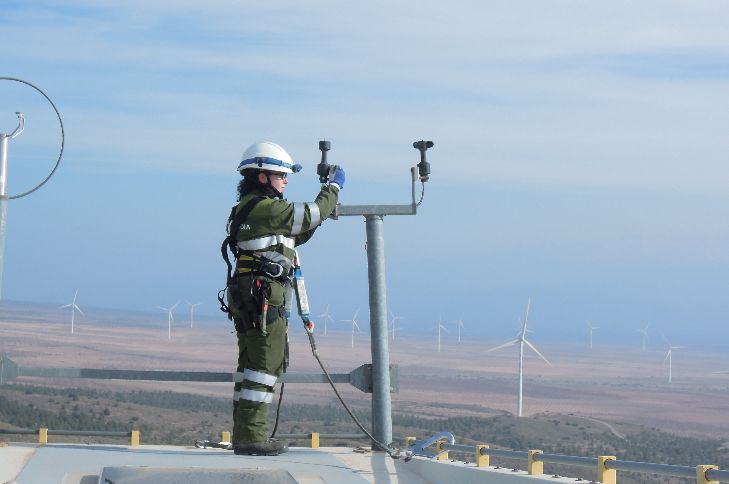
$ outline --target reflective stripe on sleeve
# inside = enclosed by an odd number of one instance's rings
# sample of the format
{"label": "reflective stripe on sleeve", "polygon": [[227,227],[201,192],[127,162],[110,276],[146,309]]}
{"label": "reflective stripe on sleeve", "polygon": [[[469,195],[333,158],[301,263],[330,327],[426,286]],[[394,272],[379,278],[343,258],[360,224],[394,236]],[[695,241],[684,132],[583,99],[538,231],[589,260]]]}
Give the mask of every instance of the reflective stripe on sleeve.
{"label": "reflective stripe on sleeve", "polygon": [[305,204],[301,203],[294,203],[293,212],[293,220],[291,232],[292,235],[297,235],[301,233],[304,221],[305,211]]}
{"label": "reflective stripe on sleeve", "polygon": [[279,244],[281,244],[293,250],[295,246],[295,239],[279,235],[271,235],[244,241],[238,241],[237,246],[243,250],[259,250]]}
{"label": "reflective stripe on sleeve", "polygon": [[273,399],[273,393],[257,391],[258,390],[243,389],[238,392],[234,392],[234,401],[244,400],[262,403],[271,403]]}
{"label": "reflective stripe on sleeve", "polygon": [[272,387],[276,384],[277,378],[276,376],[246,368],[245,367],[243,374],[243,378],[246,380],[265,385]]}
{"label": "reflective stripe on sleeve", "polygon": [[311,229],[317,226],[321,223],[321,219],[320,210],[318,204],[314,202],[305,204],[309,207],[311,220],[309,227]]}

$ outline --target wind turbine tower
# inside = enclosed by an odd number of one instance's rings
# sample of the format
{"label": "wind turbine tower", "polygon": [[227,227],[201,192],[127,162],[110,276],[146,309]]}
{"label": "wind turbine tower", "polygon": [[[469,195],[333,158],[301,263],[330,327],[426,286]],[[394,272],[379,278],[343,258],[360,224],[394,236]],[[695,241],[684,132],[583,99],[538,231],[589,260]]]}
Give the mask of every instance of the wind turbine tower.
{"label": "wind turbine tower", "polygon": [[663,334],[663,338],[668,346],[668,350],[664,359],[664,363],[667,359],[669,367],[668,382],[670,385],[672,382],[672,350],[677,349],[685,348],[685,346],[675,346],[671,345],[667,338]]}
{"label": "wind turbine tower", "polygon": [[82,310],[80,308],[76,303],[78,292],[79,290],[77,289],[74,296],[73,301],[69,304],[64,305],[59,308],[64,308],[71,307],[71,332],[73,335],[74,331],[75,310],[83,314]]}
{"label": "wind turbine tower", "polygon": [[391,317],[390,324],[390,331],[392,334],[392,339],[394,342],[395,338],[396,328],[396,324],[397,320],[402,319],[404,319],[402,317],[398,316],[391,312],[390,313]]}
{"label": "wind turbine tower", "polygon": [[648,337],[648,325],[643,329],[636,330],[642,334],[642,352],[646,352],[646,345]]}
{"label": "wind turbine tower", "polygon": [[202,303],[192,303],[188,301],[186,301],[187,303],[190,307],[190,326],[191,330],[193,328],[194,316],[194,309],[195,307],[200,305]]}
{"label": "wind turbine tower", "polygon": [[362,332],[361,331],[357,323],[356,318],[358,314],[359,309],[357,309],[352,319],[348,320],[341,320],[341,322],[350,322],[351,324],[351,348],[354,348],[354,341],[355,327],[357,331],[358,332]]}
{"label": "wind turbine tower", "polygon": [[442,324],[442,314],[439,318],[438,327],[438,343],[437,352],[440,353],[441,351],[441,330],[445,331],[449,333],[448,329]]}
{"label": "wind turbine tower", "polygon": [[173,315],[173,311],[179,303],[181,301],[179,301],[169,308],[161,307],[163,306],[158,306],[158,309],[169,312],[168,313],[168,340],[171,340],[171,326],[174,320]]}
{"label": "wind turbine tower", "polygon": [[329,305],[327,305],[325,312],[319,315],[318,316],[318,317],[323,319],[324,323],[324,336],[328,335],[327,334],[327,321],[334,322],[333,318],[329,312]]}
{"label": "wind turbine tower", "polygon": [[528,302],[524,318],[522,322],[520,331],[515,339],[491,349],[487,350],[487,352],[492,352],[500,349],[518,344],[519,345],[518,388],[518,395],[517,416],[521,418],[523,407],[523,366],[524,346],[525,344],[547,363],[551,366],[551,363],[525,338],[526,334],[529,330],[527,329],[529,309],[530,309],[530,299]]}
{"label": "wind turbine tower", "polygon": [[459,344],[461,341],[461,329],[463,328],[463,324],[462,320],[457,320],[452,322],[457,326],[458,335],[458,339],[457,340]]}
{"label": "wind turbine tower", "polygon": [[593,347],[593,332],[596,330],[600,328],[598,327],[593,326],[591,325],[593,324],[588,322],[589,328],[589,346],[592,351]]}

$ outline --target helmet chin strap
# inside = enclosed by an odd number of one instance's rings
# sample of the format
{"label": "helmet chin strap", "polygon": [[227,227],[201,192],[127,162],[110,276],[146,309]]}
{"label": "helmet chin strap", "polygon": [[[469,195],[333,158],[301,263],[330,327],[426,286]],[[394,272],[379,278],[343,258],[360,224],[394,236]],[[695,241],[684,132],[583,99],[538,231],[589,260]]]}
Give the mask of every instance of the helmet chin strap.
{"label": "helmet chin strap", "polygon": [[273,194],[274,197],[281,199],[283,198],[283,194],[276,189],[272,184],[271,181],[270,174],[266,172],[262,172],[265,174],[267,182],[263,185],[264,190],[268,192]]}

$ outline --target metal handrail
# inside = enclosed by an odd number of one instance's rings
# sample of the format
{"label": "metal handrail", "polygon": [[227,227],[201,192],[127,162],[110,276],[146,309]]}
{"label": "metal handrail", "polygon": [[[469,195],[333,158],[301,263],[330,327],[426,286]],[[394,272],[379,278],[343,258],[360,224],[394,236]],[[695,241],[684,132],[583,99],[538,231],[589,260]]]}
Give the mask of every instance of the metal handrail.
{"label": "metal handrail", "polygon": [[[116,437],[129,437],[132,435],[132,431],[95,431],[73,430],[68,430],[58,429],[60,430],[47,429],[47,435],[74,436],[93,436]],[[37,435],[40,433],[40,429],[0,429],[0,434],[19,435]]]}
{"label": "metal handrail", "polygon": [[[364,439],[369,440],[370,438],[366,434],[362,433],[344,433],[340,434],[326,433],[319,433],[318,435],[320,439],[350,439],[355,440]],[[297,439],[306,439],[311,438],[312,433],[277,433],[276,438]]]}
{"label": "metal handrail", "polygon": [[634,472],[655,474],[674,477],[696,478],[696,467],[672,465],[649,463],[630,461],[615,460],[605,461],[605,467],[609,469]]}
{"label": "metal handrail", "polygon": [[535,454],[533,458],[539,462],[563,464],[587,467],[595,467],[598,462],[597,458],[574,456],[555,454]]}
{"label": "metal handrail", "polygon": [[[476,454],[476,459],[480,456],[498,457],[516,459],[525,459],[529,462],[530,457],[535,462],[572,465],[589,468],[598,468],[600,464],[600,458],[555,454],[546,454],[536,450],[530,452],[480,447],[480,454],[476,453],[480,446],[474,445],[452,444],[441,442],[439,448],[445,451],[455,451]],[[645,474],[656,474],[665,476],[695,479],[699,482],[705,482],[698,479],[700,466],[695,467],[620,460],[610,458],[603,461],[604,469],[618,471],[627,471]],[[729,470],[707,469],[704,473],[705,479],[709,481],[724,482],[729,483]],[[530,464],[530,475],[532,473]]]}

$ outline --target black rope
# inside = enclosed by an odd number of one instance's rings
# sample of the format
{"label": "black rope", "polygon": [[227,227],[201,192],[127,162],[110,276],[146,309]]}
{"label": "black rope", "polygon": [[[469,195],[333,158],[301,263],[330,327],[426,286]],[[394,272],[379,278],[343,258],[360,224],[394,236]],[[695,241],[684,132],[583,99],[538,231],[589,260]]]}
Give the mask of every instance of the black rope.
{"label": "black rope", "polygon": [[275,422],[272,433],[271,432],[270,438],[274,438],[276,434],[279,424],[280,412],[284,390],[285,383],[281,381],[281,386],[280,390],[278,403],[276,411],[276,417]]}
{"label": "black rope", "polygon": [[313,355],[318,363],[330,385],[344,408],[358,427],[362,431],[371,439],[373,443],[386,451],[391,458],[398,459],[405,457],[400,449],[392,447],[377,440],[371,434],[361,423],[353,413],[340,394],[320,358],[317,351],[313,333],[309,331],[305,329],[309,340]]}
{"label": "black rope", "polygon": [[420,199],[416,206],[420,206],[423,201],[425,189],[425,183],[423,182],[421,182],[422,186],[421,195]]}

